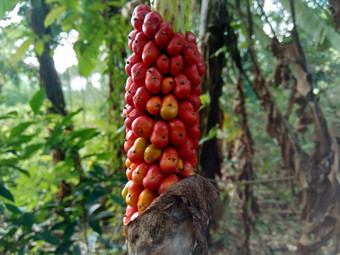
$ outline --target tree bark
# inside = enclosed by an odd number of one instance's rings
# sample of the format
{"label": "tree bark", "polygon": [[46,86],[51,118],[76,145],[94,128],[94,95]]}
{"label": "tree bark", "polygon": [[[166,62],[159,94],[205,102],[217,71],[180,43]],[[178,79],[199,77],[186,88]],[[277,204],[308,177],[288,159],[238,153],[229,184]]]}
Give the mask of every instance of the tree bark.
{"label": "tree bark", "polygon": [[192,253],[199,255],[208,255],[207,229],[209,222],[209,218],[208,213],[214,201],[217,197],[219,193],[211,182],[204,178],[198,175],[194,175],[185,179],[169,188],[138,217],[127,225],[124,232],[126,237],[128,255],[188,255]]}
{"label": "tree bark", "polygon": [[[222,76],[222,70],[225,64],[225,55],[222,51],[216,55],[212,56],[225,45],[225,36],[224,34],[226,22],[225,17],[225,1],[215,0],[203,0],[201,6],[201,23],[200,28],[201,52],[205,60],[207,69],[206,73],[202,79],[201,85],[202,89],[202,93],[209,93],[210,99],[210,103],[207,109],[202,110],[200,115],[201,119],[201,137],[204,137],[214,127],[222,122],[223,115],[219,106],[219,97],[221,96],[223,83]],[[200,157],[200,162],[203,175],[208,178],[214,179],[216,174],[221,176],[221,166],[222,158],[220,145],[216,135],[215,137],[205,142],[202,146]]]}
{"label": "tree bark", "polygon": [[29,18],[31,29],[34,33],[38,35],[39,39],[43,40],[44,44],[44,50],[42,54],[37,56],[40,66],[40,86],[45,89],[46,95],[48,99],[52,102],[52,107],[50,110],[51,112],[58,113],[64,116],[66,115],[64,95],[63,94],[59,77],[55,67],[53,57],[52,59],[50,47],[53,37],[51,31],[51,27],[44,27],[44,21],[46,16],[48,12],[48,8],[44,0],[31,0],[32,7]]}

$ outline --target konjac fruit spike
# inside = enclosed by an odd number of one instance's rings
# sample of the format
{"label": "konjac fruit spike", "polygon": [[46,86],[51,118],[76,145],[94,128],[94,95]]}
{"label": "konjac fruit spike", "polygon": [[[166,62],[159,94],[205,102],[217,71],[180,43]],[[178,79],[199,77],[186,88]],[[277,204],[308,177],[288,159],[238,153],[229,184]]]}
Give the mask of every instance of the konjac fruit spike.
{"label": "konjac fruit spike", "polygon": [[168,145],[169,141],[169,127],[167,122],[163,121],[159,120],[161,121],[157,121],[154,126],[153,131],[150,138],[150,142],[154,145],[159,148],[163,148]]}
{"label": "konjac fruit spike", "polygon": [[149,40],[145,35],[143,32],[139,32],[136,36],[132,44],[132,49],[134,53],[141,56],[143,52],[144,47]]}
{"label": "konjac fruit spike", "polygon": [[195,94],[191,94],[185,99],[188,101],[193,105],[194,109],[194,111],[198,111],[201,105],[201,101],[200,97]]}
{"label": "konjac fruit spike", "polygon": [[145,18],[144,21],[142,28],[143,31],[147,37],[152,39],[157,31],[157,30],[159,26],[162,21],[162,17],[160,15],[157,11],[152,11],[148,13]]}
{"label": "konjac fruit spike", "polygon": [[146,73],[149,67],[142,62],[138,62],[140,63],[136,63],[131,69],[131,74],[133,82],[140,86],[144,85],[145,81]]}
{"label": "konjac fruit spike", "polygon": [[133,66],[137,63],[142,61],[142,58],[136,54],[134,53],[127,59],[125,67],[126,72],[130,77],[131,75],[131,70],[132,66]]}
{"label": "konjac fruit spike", "polygon": [[187,77],[191,83],[192,88],[194,88],[200,85],[201,79],[196,65],[194,64],[188,67],[184,68],[183,72]]}
{"label": "konjac fruit spike", "polygon": [[153,144],[149,144],[151,145],[148,145],[144,152],[144,161],[149,164],[151,164],[159,160],[162,154],[162,149],[158,148]]}
{"label": "konjac fruit spike", "polygon": [[186,140],[186,141],[182,146],[178,147],[178,150],[179,156],[183,161],[188,160],[192,158],[194,154],[193,155],[195,149],[194,149],[192,140],[188,137]]}
{"label": "konjac fruit spike", "polygon": [[156,34],[155,35],[155,40],[158,46],[158,47],[162,49],[166,47],[169,40],[173,34],[173,30],[171,25],[169,22],[165,21],[163,21],[160,25],[158,30]]}
{"label": "konjac fruit spike", "polygon": [[191,91],[191,84],[187,77],[182,73],[179,73],[175,75],[174,78],[175,83],[173,91],[177,98],[180,99],[184,99],[190,95]]}
{"label": "konjac fruit spike", "polygon": [[147,12],[139,12],[135,13],[131,18],[131,23],[136,30],[138,31],[142,31],[142,27],[145,17],[147,14]]}
{"label": "konjac fruit spike", "polygon": [[178,163],[179,155],[177,151],[174,147],[166,147],[163,151],[160,159],[159,162],[160,167],[163,172],[167,173],[171,173],[175,171]]}
{"label": "konjac fruit spike", "polygon": [[131,51],[133,50],[132,47],[133,42],[136,36],[136,34],[139,32],[135,29],[129,33],[128,38],[128,45]]}
{"label": "konjac fruit spike", "polygon": [[170,61],[169,57],[165,54],[163,54],[159,56],[156,61],[156,65],[159,70],[164,74],[165,74],[169,73],[170,69]]}
{"label": "konjac fruit spike", "polygon": [[161,97],[159,96],[154,96],[149,99],[146,104],[146,108],[147,112],[151,114],[152,115],[159,115],[161,107],[162,101]]}
{"label": "konjac fruit spike", "polygon": [[177,74],[178,73],[183,70],[184,66],[184,62],[183,58],[179,53],[178,55],[171,57],[170,62],[170,74],[173,75]]}
{"label": "konjac fruit spike", "polygon": [[126,72],[130,77],[126,80],[125,89],[125,98],[126,104],[123,111],[126,136],[124,142],[124,148],[127,153],[127,158],[125,162],[126,174],[129,182],[123,190],[122,195],[128,206],[123,221],[125,225],[137,217],[161,194],[167,189],[182,179],[195,174],[194,168],[197,164],[197,150],[200,135],[198,111],[201,105],[200,97],[201,93],[200,82],[205,70],[203,58],[196,46],[196,37],[191,31],[179,32],[184,28],[186,8],[179,0],[172,1],[160,1],[157,5],[157,10],[165,16],[164,22],[158,11],[152,11],[148,5],[140,5],[135,8],[132,14],[131,21],[135,29],[129,33],[129,48],[134,52],[127,60],[125,68]]}
{"label": "konjac fruit spike", "polygon": [[139,4],[141,5],[136,6],[133,11],[132,16],[132,17],[137,16],[135,15],[139,12],[147,12],[147,13],[151,11],[151,9],[148,5],[144,4]]}
{"label": "konjac fruit spike", "polygon": [[150,165],[148,163],[144,162],[141,162],[133,172],[132,175],[132,181],[138,184],[142,185],[144,177],[145,177],[148,172]]}
{"label": "konjac fruit spike", "polygon": [[195,124],[199,122],[199,117],[198,113],[194,111],[194,107],[193,106],[190,102],[186,101],[183,101],[179,103],[179,118],[184,122],[187,127],[193,126]]}
{"label": "konjac fruit spike", "polygon": [[143,162],[144,158],[144,152],[146,148],[149,144],[148,140],[144,138],[140,137],[138,138],[137,138],[134,144],[129,150],[127,154],[128,159],[132,162],[136,164]]}
{"label": "konjac fruit spike", "polygon": [[162,119],[168,121],[174,119],[178,114],[178,102],[176,98],[173,94],[169,94],[163,97],[160,113]]}
{"label": "konjac fruit spike", "polygon": [[139,212],[143,212],[152,202],[156,196],[157,195],[153,192],[149,190],[145,189],[146,190],[143,190],[139,196],[137,206]]}
{"label": "konjac fruit spike", "polygon": [[160,92],[162,83],[163,77],[162,73],[155,67],[153,66],[147,70],[145,80],[145,85],[148,90],[153,94],[156,94]]}
{"label": "konjac fruit spike", "polygon": [[193,140],[199,138],[200,134],[199,123],[196,123],[196,124],[188,128],[187,127],[187,131],[188,137],[189,137]]}
{"label": "konjac fruit spike", "polygon": [[167,45],[166,49],[167,53],[171,56],[174,56],[178,54],[184,49],[185,45],[185,40],[184,36],[181,32],[177,32],[173,34]]}
{"label": "konjac fruit spike", "polygon": [[189,43],[193,43],[196,44],[196,38],[195,34],[190,31],[187,31],[186,34],[185,39],[186,37],[186,41]]}
{"label": "konjac fruit spike", "polygon": [[151,165],[146,176],[144,177],[143,182],[143,186],[147,189],[151,191],[152,191],[156,190],[160,183],[165,177],[166,176],[164,172],[162,172],[158,164],[155,164]]}
{"label": "konjac fruit spike", "polygon": [[171,92],[173,88],[174,84],[174,81],[172,77],[167,77],[165,78],[164,78],[162,82],[161,93],[163,94],[167,94]]}
{"label": "konjac fruit spike", "polygon": [[155,121],[151,118],[150,117],[143,115],[145,116],[140,116],[136,118],[133,122],[131,127],[133,132],[136,136],[141,137],[148,139],[150,138],[153,128]]}
{"label": "konjac fruit spike", "polygon": [[185,125],[184,124],[179,118],[169,121],[169,139],[172,144],[176,146],[178,146],[182,145],[186,142],[187,138],[187,134]]}
{"label": "konjac fruit spike", "polygon": [[160,54],[160,50],[157,46],[154,40],[152,40],[145,44],[142,55],[142,59],[143,61],[146,65],[150,66],[155,63]]}
{"label": "konjac fruit spike", "polygon": [[179,180],[179,179],[175,174],[171,174],[167,176],[162,180],[162,181],[159,186],[157,190],[159,194],[161,194],[167,189],[178,182]]}
{"label": "konjac fruit spike", "polygon": [[133,98],[133,102],[135,107],[141,111],[147,110],[146,109],[146,104],[147,102],[151,97],[152,96],[146,88],[147,87],[143,86],[138,88]]}

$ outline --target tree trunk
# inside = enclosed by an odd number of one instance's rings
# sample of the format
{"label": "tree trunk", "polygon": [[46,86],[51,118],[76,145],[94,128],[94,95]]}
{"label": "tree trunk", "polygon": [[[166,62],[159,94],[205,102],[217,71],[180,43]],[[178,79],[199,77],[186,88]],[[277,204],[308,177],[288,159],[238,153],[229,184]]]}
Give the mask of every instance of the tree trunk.
{"label": "tree trunk", "polygon": [[[210,99],[210,103],[207,109],[202,110],[200,115],[201,119],[201,137],[206,136],[211,129],[222,122],[222,113],[219,106],[219,97],[221,96],[223,83],[222,78],[222,70],[225,64],[225,54],[221,51],[218,55],[212,56],[225,45],[225,37],[224,33],[225,29],[225,1],[215,0],[203,0],[201,6],[201,23],[200,28],[201,52],[204,57],[207,69],[206,73],[202,79],[201,85],[202,89],[202,93],[209,93]],[[219,142],[216,136],[203,144],[200,156],[200,162],[203,175],[208,178],[214,179],[216,174],[221,175],[220,168],[222,160],[221,150]]]}
{"label": "tree trunk", "polygon": [[40,40],[43,40],[44,44],[44,50],[42,54],[37,56],[40,66],[40,86],[45,89],[47,98],[52,102],[51,112],[60,114],[64,116],[66,115],[65,104],[64,96],[62,91],[61,84],[58,74],[55,68],[54,61],[51,55],[50,46],[53,37],[51,31],[51,27],[44,27],[44,21],[46,16],[48,12],[48,8],[44,0],[31,0],[32,7],[29,18],[31,29],[32,31],[37,34]]}
{"label": "tree trunk", "polygon": [[169,188],[150,205],[139,217],[132,221],[126,226],[125,231],[128,255],[188,255],[192,253],[199,255],[208,255],[207,229],[209,222],[209,218],[208,213],[214,201],[218,197],[218,192],[214,186],[206,179],[198,175],[194,175],[185,179]]}

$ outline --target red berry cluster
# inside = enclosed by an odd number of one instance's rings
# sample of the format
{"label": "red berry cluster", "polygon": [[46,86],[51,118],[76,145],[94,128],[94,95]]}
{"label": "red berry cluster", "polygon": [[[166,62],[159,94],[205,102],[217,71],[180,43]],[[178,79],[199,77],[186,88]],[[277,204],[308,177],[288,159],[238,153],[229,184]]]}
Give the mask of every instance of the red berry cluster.
{"label": "red berry cluster", "polygon": [[125,69],[129,77],[126,82],[125,105],[124,110],[126,133],[124,148],[127,152],[126,167],[126,174],[129,181],[123,190],[122,194],[128,205],[123,223],[126,224],[146,209],[158,195],[162,194],[166,189],[184,178],[195,174],[194,168],[197,164],[197,154],[198,140],[200,135],[198,111],[201,103],[199,98],[201,91],[199,85],[205,70],[203,59],[196,45],[196,37],[192,32],[188,31],[185,36],[180,32],[174,32],[170,23],[162,20],[161,15],[156,11],[152,11],[148,5],[139,5],[134,10],[131,20],[134,30],[129,33],[129,48],[134,52],[127,60]]}

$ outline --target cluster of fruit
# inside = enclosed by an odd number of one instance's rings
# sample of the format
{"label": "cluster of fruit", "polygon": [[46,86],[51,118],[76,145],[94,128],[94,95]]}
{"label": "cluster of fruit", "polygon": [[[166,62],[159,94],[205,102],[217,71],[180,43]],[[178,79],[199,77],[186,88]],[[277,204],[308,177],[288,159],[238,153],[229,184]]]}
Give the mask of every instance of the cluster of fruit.
{"label": "cluster of fruit", "polygon": [[161,194],[169,187],[184,178],[195,174],[194,168],[197,164],[197,154],[198,140],[200,135],[198,110],[201,103],[199,98],[201,91],[199,86],[201,77],[205,71],[203,59],[197,48],[195,35],[191,32],[186,32],[185,36],[180,32],[174,32],[170,23],[162,20],[161,15],[146,5],[139,5],[134,10],[131,20],[134,30],[129,33],[129,48],[134,52],[127,60],[125,69],[129,77],[126,82],[125,105],[124,110],[126,133],[124,148],[127,153],[126,166],[126,175],[129,180],[122,192],[123,197],[128,205],[124,221],[125,225],[142,212]]}

